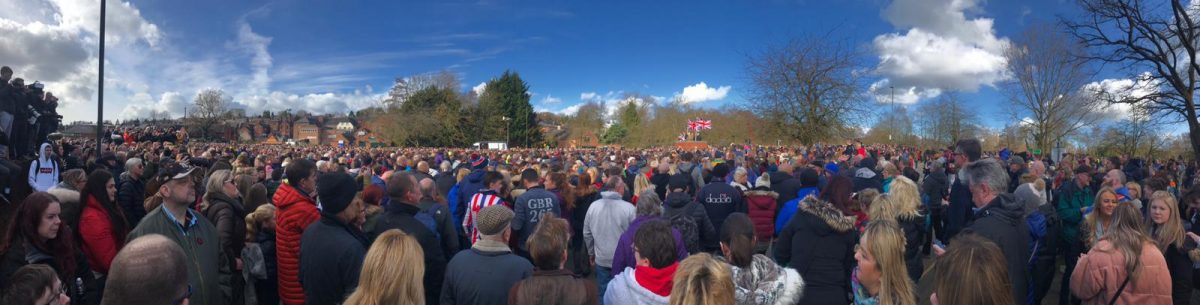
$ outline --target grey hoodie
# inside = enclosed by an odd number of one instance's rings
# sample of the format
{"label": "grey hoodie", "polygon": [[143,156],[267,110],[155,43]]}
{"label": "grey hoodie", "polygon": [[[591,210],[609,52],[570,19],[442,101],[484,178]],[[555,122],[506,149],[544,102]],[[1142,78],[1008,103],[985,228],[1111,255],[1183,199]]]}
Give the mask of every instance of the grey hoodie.
{"label": "grey hoodie", "polygon": [[615,192],[606,191],[601,193],[601,198],[590,205],[585,217],[583,231],[585,244],[589,254],[595,257],[596,266],[611,268],[616,247],[621,235],[628,227],[635,217],[636,211],[632,204],[621,199],[621,195]]}
{"label": "grey hoodie", "polygon": [[615,276],[609,284],[604,296],[604,304],[654,305],[665,305],[669,303],[669,297],[658,295],[641,286],[637,281],[634,274],[637,271],[632,267],[628,267],[625,271]]}

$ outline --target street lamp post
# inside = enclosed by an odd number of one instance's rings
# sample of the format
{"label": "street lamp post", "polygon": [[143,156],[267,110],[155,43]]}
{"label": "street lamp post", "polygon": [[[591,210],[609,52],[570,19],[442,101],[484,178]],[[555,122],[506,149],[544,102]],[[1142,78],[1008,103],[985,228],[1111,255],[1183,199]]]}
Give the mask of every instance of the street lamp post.
{"label": "street lamp post", "polygon": [[506,138],[505,145],[509,145],[510,139],[510,128],[509,124],[510,118],[503,116],[502,119],[505,123]]}
{"label": "street lamp post", "polygon": [[103,120],[104,88],[105,34],[105,30],[106,0],[101,0],[100,17],[99,44],[99,50],[98,90],[98,103],[96,132],[97,142],[96,151],[102,153],[103,131]]}

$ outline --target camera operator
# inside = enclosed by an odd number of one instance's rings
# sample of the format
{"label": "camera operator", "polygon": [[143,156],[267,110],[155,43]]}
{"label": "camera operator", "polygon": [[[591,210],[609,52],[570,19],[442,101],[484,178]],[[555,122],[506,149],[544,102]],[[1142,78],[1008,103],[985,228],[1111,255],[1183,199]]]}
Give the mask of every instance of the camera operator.
{"label": "camera operator", "polygon": [[15,159],[19,159],[27,156],[32,153],[29,147],[29,118],[28,108],[29,102],[29,95],[33,94],[29,87],[25,86],[23,78],[14,78],[11,84],[13,88],[12,94],[10,94],[12,101],[12,109],[13,119],[11,125],[12,132],[10,134],[9,140],[10,150],[14,153],[10,156]]}
{"label": "camera operator", "polygon": [[45,142],[44,138],[39,136],[43,134],[39,124],[42,119],[42,113],[40,110],[45,103],[44,98],[45,95],[43,83],[35,82],[27,86],[26,103],[24,108],[26,117],[25,119],[17,122],[25,125],[26,129],[23,145],[27,148],[38,147],[39,144]]}
{"label": "camera operator", "polygon": [[58,104],[58,99],[52,93],[47,91],[44,98],[41,102],[36,104],[35,108],[40,115],[36,123],[38,131],[36,141],[39,142],[46,141],[49,134],[56,132],[62,117],[56,111]]}
{"label": "camera operator", "polygon": [[0,136],[0,140],[7,148],[3,149],[10,154],[11,144],[12,124],[14,104],[12,93],[16,90],[9,83],[12,79],[13,71],[9,66],[4,66],[0,68],[0,131],[4,134]]}

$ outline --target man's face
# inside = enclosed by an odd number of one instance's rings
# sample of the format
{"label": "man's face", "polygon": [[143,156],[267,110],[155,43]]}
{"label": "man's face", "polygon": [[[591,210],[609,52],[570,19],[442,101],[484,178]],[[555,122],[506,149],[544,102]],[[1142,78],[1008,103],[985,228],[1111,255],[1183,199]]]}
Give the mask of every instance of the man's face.
{"label": "man's face", "polygon": [[317,174],[315,172],[310,174],[308,178],[303,179],[300,184],[302,191],[310,194],[315,193],[316,189],[317,178]]}
{"label": "man's face", "polygon": [[164,185],[163,189],[165,199],[177,204],[190,204],[195,198],[195,183],[190,178],[176,179],[170,181]]}
{"label": "man's face", "polygon": [[131,173],[134,177],[139,178],[143,175],[144,171],[144,163],[140,163],[138,164],[132,168]]}
{"label": "man's face", "polygon": [[1084,186],[1089,185],[1091,181],[1090,182],[1091,177],[1089,174],[1085,173],[1078,173],[1080,174],[1076,174],[1076,180],[1080,186]]}

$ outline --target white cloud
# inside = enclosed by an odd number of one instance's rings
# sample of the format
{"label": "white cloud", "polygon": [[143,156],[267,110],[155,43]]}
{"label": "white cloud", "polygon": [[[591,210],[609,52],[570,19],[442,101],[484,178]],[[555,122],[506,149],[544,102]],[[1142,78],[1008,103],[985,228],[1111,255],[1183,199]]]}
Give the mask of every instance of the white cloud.
{"label": "white cloud", "polygon": [[591,100],[595,99],[599,97],[596,92],[585,92],[580,94],[580,99],[583,100]]}
{"label": "white cloud", "polygon": [[[1147,96],[1160,90],[1159,82],[1153,79],[1151,75],[1147,72],[1140,75],[1135,79],[1106,79],[1099,81],[1086,84],[1081,89],[1081,95],[1090,95],[1105,100],[1111,100],[1134,99]],[[1133,114],[1132,105],[1125,103],[1107,103],[1103,106],[1103,110],[1107,116],[1114,117],[1120,119],[1128,119]]]}
{"label": "white cloud", "polygon": [[907,97],[917,99],[935,97],[933,89],[964,91],[975,91],[981,86],[990,86],[1009,77],[1005,72],[1006,64],[1003,51],[1009,44],[1008,39],[995,35],[993,19],[980,17],[967,18],[967,14],[976,15],[982,13],[979,0],[896,0],[883,11],[884,18],[899,29],[907,29],[900,33],[889,33],[876,36],[873,43],[880,61],[874,72],[884,77],[887,83],[911,94]]}
{"label": "white cloud", "polygon": [[884,79],[871,84],[867,92],[879,103],[889,103],[893,102],[893,97],[895,103],[907,105],[915,104],[920,101],[935,98],[941,94],[943,90],[936,88],[932,88],[904,87],[891,89],[889,79]]}
{"label": "white cloud", "polygon": [[552,105],[559,104],[563,101],[562,100],[561,98],[553,97],[552,95],[548,94],[547,95],[547,96],[541,100],[541,104],[546,105]]}
{"label": "white cloud", "polygon": [[[173,43],[159,26],[146,19],[137,7],[126,1],[109,2],[106,31],[105,119],[118,119],[168,115],[179,118],[197,92],[205,88],[221,88],[233,98],[233,108],[247,109],[248,114],[265,110],[280,111],[288,108],[316,113],[340,113],[377,104],[382,96],[367,86],[352,90],[366,79],[346,71],[360,68],[341,68],[325,71],[309,70],[302,79],[292,82],[288,73],[296,73],[293,65],[286,66],[282,76],[274,74],[276,61],[270,49],[271,38],[254,31],[245,16],[233,22],[232,39],[208,53],[197,54],[184,50],[191,47]],[[93,121],[96,116],[96,89],[97,85],[99,2],[88,0],[0,0],[0,34],[0,58],[15,70],[15,76],[31,81],[40,80],[60,99],[60,112],[67,121]],[[364,55],[363,65],[377,67],[373,63],[400,58],[462,53],[458,50],[420,50],[409,52]],[[282,86],[274,83],[280,77],[287,80]],[[308,62],[324,60],[303,58]]]}
{"label": "white cloud", "polygon": [[484,91],[486,88],[487,83],[485,82],[481,82],[481,83],[473,87],[472,86],[472,90],[476,95],[477,96],[481,96]]}
{"label": "white cloud", "polygon": [[730,86],[722,86],[714,88],[710,88],[705,82],[700,82],[700,83],[685,87],[682,91],[682,93],[677,93],[676,97],[680,99],[683,103],[693,103],[725,99],[731,88]]}
{"label": "white cloud", "polygon": [[561,115],[575,115],[578,111],[578,110],[585,104],[582,103],[570,106],[556,112],[557,113]]}

